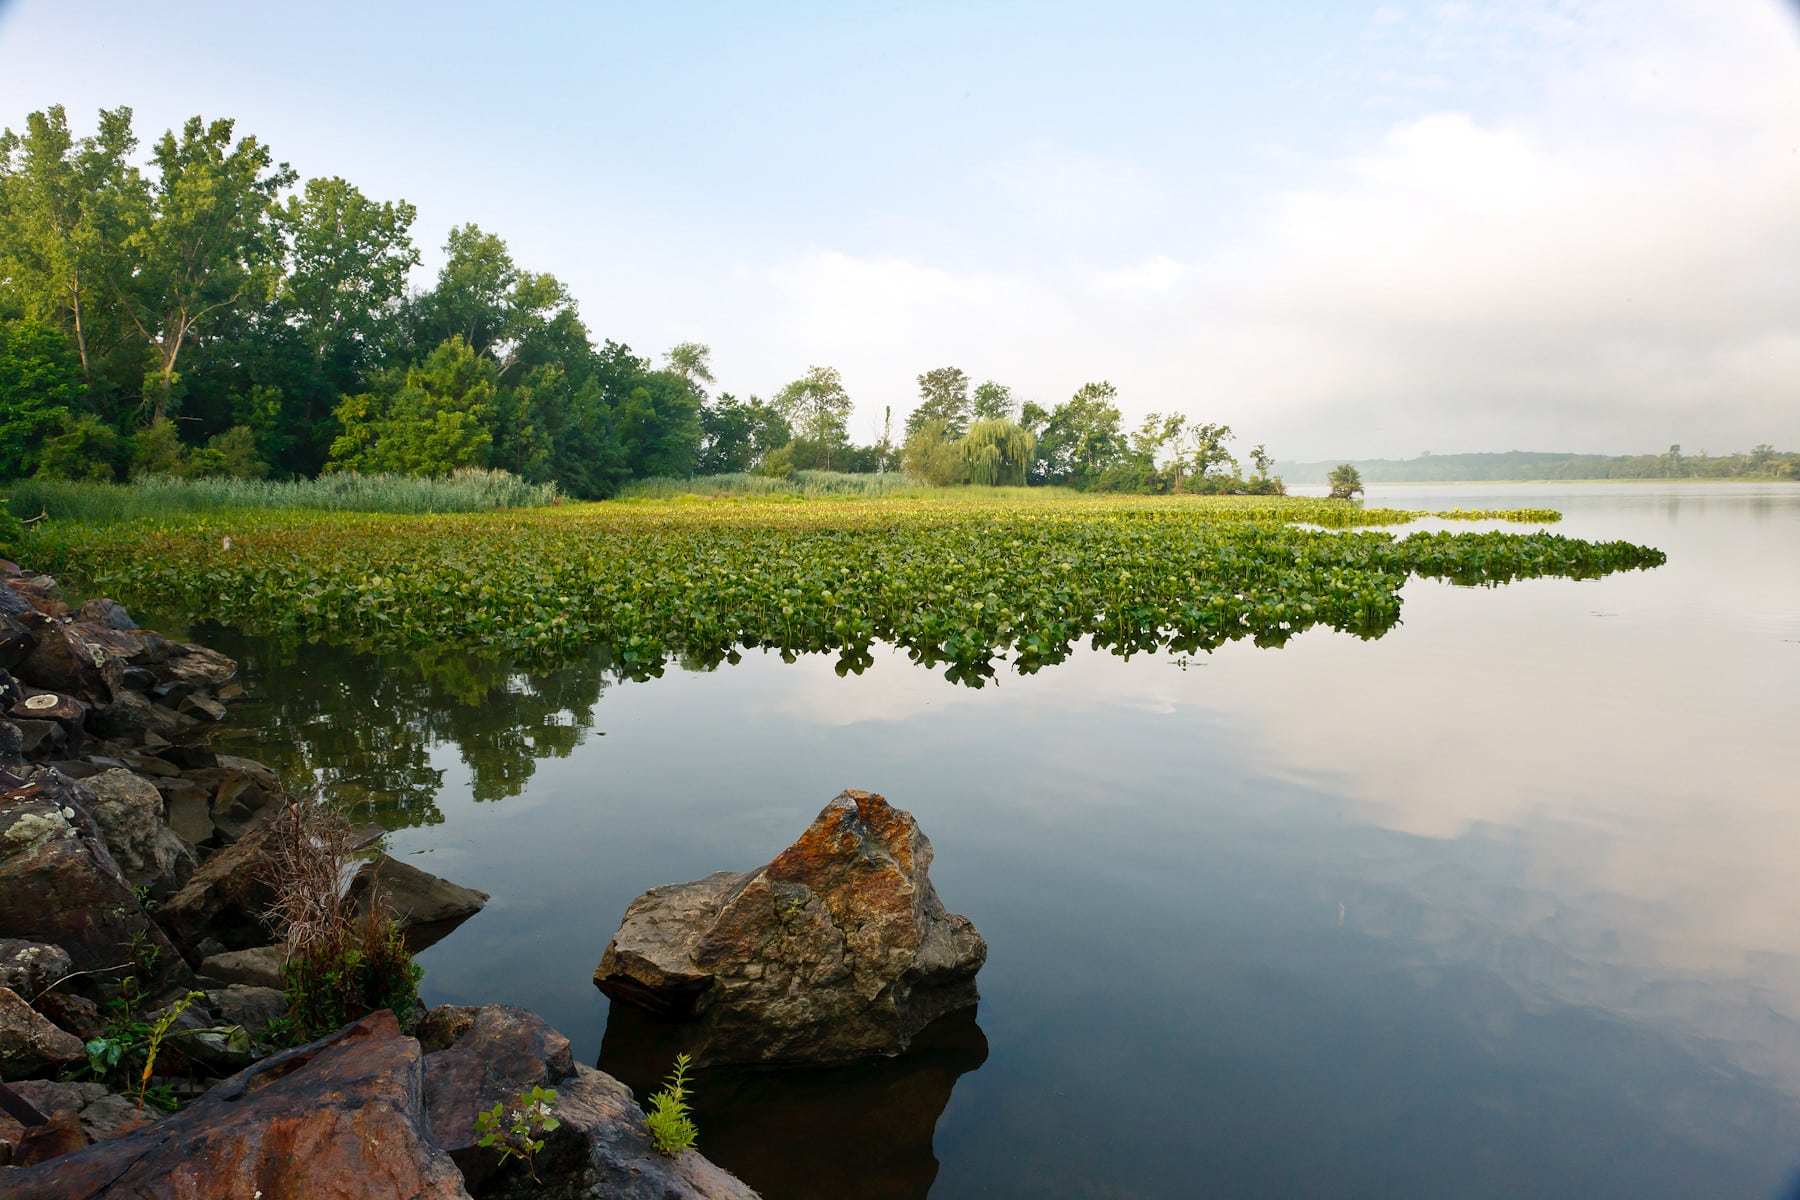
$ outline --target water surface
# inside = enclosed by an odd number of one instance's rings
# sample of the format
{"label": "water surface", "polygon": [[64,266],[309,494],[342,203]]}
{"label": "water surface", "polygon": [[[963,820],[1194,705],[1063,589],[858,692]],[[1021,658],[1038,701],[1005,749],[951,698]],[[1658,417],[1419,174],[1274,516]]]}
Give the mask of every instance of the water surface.
{"label": "water surface", "polygon": [[424,955],[428,1002],[510,1002],[538,1009],[594,1060],[640,1087],[662,1070],[655,1030],[595,992],[589,975],[627,903],[645,887],[767,862],[844,786],[874,789],[915,813],[937,848],[933,877],[948,906],[972,917],[991,945],[978,1012],[934,1029],[914,1056],[844,1072],[716,1074],[701,1081],[701,1147],[775,1200],[800,1197],[1767,1197],[1790,1194],[1800,1149],[1800,485],[1377,486],[1367,501],[1404,507],[1558,507],[1568,535],[1645,542],[1669,552],[1667,567],[1584,582],[1546,578],[1489,589],[1409,582],[1400,627],[1372,642],[1315,628],[1275,651],[1238,643],[1194,660],[1079,652],[1066,664],[971,691],[889,653],[861,676],[838,677],[831,659],[749,654],[740,665],[619,684],[596,658],[541,676],[462,652],[421,661],[277,644],[202,625],[194,633],[241,657],[257,700],[238,745],[278,758],[296,728],[314,764],[385,815],[393,854],[495,897],[483,913]]}

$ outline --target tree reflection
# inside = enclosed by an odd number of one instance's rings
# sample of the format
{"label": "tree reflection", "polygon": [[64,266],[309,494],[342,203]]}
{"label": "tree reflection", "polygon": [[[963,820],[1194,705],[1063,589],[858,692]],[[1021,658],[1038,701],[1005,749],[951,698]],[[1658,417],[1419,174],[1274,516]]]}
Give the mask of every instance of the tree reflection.
{"label": "tree reflection", "polygon": [[511,661],[466,650],[371,654],[245,635],[225,626],[195,627],[191,636],[236,658],[250,697],[233,707],[230,728],[221,734],[218,748],[263,759],[299,784],[315,777],[327,793],[359,816],[390,830],[442,822],[435,801],[445,774],[432,760],[433,747],[452,745],[472,774],[472,798],[483,802],[519,795],[533,776],[538,759],[567,757],[585,740],[594,723],[593,709],[608,683],[610,661],[601,650],[551,670],[524,671]]}

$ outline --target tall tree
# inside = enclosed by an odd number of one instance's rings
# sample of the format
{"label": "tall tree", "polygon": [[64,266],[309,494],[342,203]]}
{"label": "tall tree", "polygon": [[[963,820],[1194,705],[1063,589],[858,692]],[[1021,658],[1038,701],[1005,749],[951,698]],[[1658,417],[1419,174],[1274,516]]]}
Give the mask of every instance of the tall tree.
{"label": "tall tree", "polygon": [[419,366],[386,373],[371,392],[344,397],[336,413],[344,431],[332,445],[330,469],[436,476],[464,467],[487,465],[493,441],[496,368],[458,337],[444,342]]}
{"label": "tall tree", "polygon": [[969,378],[960,368],[942,367],[925,372],[916,378],[921,400],[907,419],[905,428],[908,438],[929,421],[944,421],[946,437],[952,440],[960,437],[966,428],[970,417]]}
{"label": "tall tree", "polygon": [[709,346],[696,342],[681,342],[665,353],[665,368],[679,376],[704,397],[704,386],[716,383],[710,365],[711,351]]}
{"label": "tall tree", "polygon": [[822,465],[829,470],[834,457],[847,443],[847,425],[853,404],[837,370],[830,367],[810,366],[805,375],[782,388],[773,399],[774,406],[788,423],[796,438],[805,440],[817,454]]}
{"label": "tall tree", "polygon": [[408,274],[421,258],[408,233],[417,210],[405,201],[374,203],[350,182],[334,177],[307,180],[302,194],[291,196],[278,216],[289,244],[290,269],[277,294],[278,316],[296,328],[320,371],[336,380],[359,373],[380,346],[386,326],[397,313],[404,298]]}
{"label": "tall tree", "polygon": [[993,380],[988,380],[978,385],[974,390],[971,403],[973,419],[977,421],[1014,421],[1016,413],[1016,407],[1010,388]]}
{"label": "tall tree", "polygon": [[281,271],[282,248],[270,213],[280,192],[296,178],[285,164],[275,167],[269,149],[251,135],[232,143],[234,124],[229,118],[206,122],[195,116],[186,123],[179,138],[170,130],[158,142],[152,155],[158,171],[148,210],[125,214],[125,255],[130,274],[109,280],[135,327],[151,349],[151,369],[145,380],[145,399],[153,422],[166,418],[176,398],[177,371],[181,349],[221,313],[241,304],[261,304],[269,301]]}

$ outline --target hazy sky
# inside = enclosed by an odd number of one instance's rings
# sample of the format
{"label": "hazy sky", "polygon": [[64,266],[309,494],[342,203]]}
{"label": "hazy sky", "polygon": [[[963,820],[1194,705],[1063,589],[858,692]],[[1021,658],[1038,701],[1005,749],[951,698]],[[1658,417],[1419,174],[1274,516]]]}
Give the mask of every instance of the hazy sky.
{"label": "hazy sky", "polygon": [[412,200],[428,278],[448,228],[469,220],[506,238],[520,264],[564,278],[593,331],[651,355],[689,338],[711,344],[721,387],[764,396],[814,363],[838,366],[859,406],[851,432],[868,441],[884,405],[909,410],[920,371],[949,363],[1050,406],[1087,379],[1113,380],[1128,418],[1176,407],[1296,459],[1516,448],[1603,451],[1800,446],[1800,13],[1786,0],[1450,3],[586,4],[174,4],[0,0],[0,125],[59,101],[84,133],[99,106],[132,105],[146,139],[192,114],[235,117],[305,175],[344,175],[374,197]]}

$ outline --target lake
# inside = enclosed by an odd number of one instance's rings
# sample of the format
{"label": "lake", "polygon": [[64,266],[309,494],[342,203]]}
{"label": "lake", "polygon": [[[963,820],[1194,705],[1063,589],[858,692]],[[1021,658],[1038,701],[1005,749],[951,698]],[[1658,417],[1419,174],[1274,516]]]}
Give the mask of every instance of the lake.
{"label": "lake", "polygon": [[482,913],[423,955],[427,1003],[518,1003],[544,1014],[590,1060],[642,1090],[666,1070],[633,1013],[612,1013],[589,977],[628,902],[646,887],[766,863],[844,786],[876,790],[915,814],[937,850],[931,876],[949,909],[970,915],[991,946],[978,1012],[939,1023],[901,1060],[832,1072],[715,1072],[699,1077],[700,1148],[775,1200],[817,1197],[1767,1197],[1796,1195],[1800,1151],[1800,484],[1372,486],[1366,500],[1401,507],[1557,507],[1563,534],[1660,546],[1668,565],[1593,581],[1542,578],[1489,589],[1410,581],[1399,627],[1373,642],[1314,628],[1276,651],[1236,642],[1207,657],[1074,655],[1067,663],[972,690],[878,648],[872,669],[840,678],[831,659],[748,653],[740,664],[619,683],[600,658],[538,675],[468,653],[377,657],[275,643],[203,623],[188,632],[240,658],[251,693],[229,747],[278,760],[297,751],[391,825],[390,853],[494,897]]}

